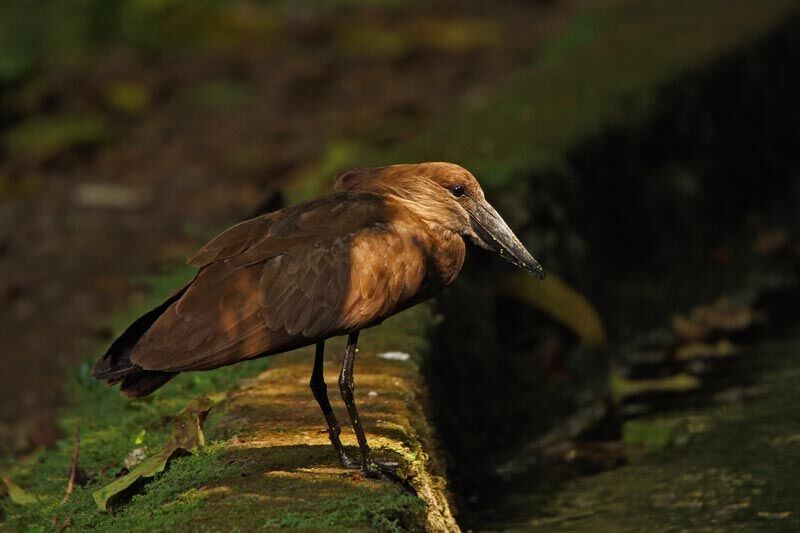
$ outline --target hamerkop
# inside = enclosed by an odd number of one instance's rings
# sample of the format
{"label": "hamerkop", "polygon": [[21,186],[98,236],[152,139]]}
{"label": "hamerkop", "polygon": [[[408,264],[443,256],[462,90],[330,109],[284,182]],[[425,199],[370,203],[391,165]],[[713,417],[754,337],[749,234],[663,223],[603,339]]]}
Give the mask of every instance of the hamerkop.
{"label": "hamerkop", "polygon": [[[484,197],[484,193],[470,171],[451,163],[422,163],[345,171],[334,180],[338,192],[239,223],[207,243],[188,263],[200,269],[195,278],[154,309],[137,319],[110,347],[93,369],[94,377],[120,386],[121,394],[137,398],[151,393],[182,371],[208,370],[313,344],[317,345],[310,385],[327,421],[329,437],[344,467],[360,467],[368,475],[380,474],[383,465],[373,461],[354,399],[353,373],[359,332],[437,294],[455,280],[465,259],[465,239],[501,255],[516,265],[541,278],[544,271]],[[329,402],[323,374],[324,340],[347,334],[347,345],[338,385],[360,448],[361,462],[357,464],[348,457],[340,441],[340,427]]]}

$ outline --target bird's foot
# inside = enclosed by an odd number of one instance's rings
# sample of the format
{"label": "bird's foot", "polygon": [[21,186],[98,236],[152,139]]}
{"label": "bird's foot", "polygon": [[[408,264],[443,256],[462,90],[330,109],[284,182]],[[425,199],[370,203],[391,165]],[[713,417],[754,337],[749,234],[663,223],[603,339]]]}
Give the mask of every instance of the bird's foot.
{"label": "bird's foot", "polygon": [[363,477],[373,479],[380,479],[395,482],[402,486],[408,493],[416,495],[416,491],[410,483],[410,476],[402,470],[400,463],[396,462],[370,459],[364,462],[358,462],[354,461],[345,454],[340,457],[342,467],[353,470],[360,470],[360,473]]}
{"label": "bird's foot", "polygon": [[355,461],[345,454],[341,454],[340,457],[340,463],[344,468],[356,470],[360,470],[368,477],[373,477],[368,474],[371,472],[396,471],[400,465],[396,462],[373,460],[371,459],[364,463],[359,461]]}
{"label": "bird's foot", "polygon": [[396,462],[373,460],[371,459],[361,464],[360,467],[363,474],[367,477],[377,479],[386,478],[394,480],[401,480],[398,471],[400,464]]}
{"label": "bird's foot", "polygon": [[361,464],[351,459],[343,450],[340,454],[340,462],[343,468],[350,469],[357,469],[361,468]]}
{"label": "bird's foot", "polygon": [[356,470],[361,470],[366,477],[375,478],[381,477],[380,474],[392,473],[396,474],[400,466],[398,462],[383,461],[370,459],[364,462],[358,462],[353,460],[346,454],[340,455],[340,463],[344,468]]}
{"label": "bird's foot", "polygon": [[417,493],[410,481],[414,476],[401,467],[400,463],[385,461],[370,460],[361,465],[361,470],[363,475],[368,478],[386,480],[397,484],[406,492],[416,497]]}

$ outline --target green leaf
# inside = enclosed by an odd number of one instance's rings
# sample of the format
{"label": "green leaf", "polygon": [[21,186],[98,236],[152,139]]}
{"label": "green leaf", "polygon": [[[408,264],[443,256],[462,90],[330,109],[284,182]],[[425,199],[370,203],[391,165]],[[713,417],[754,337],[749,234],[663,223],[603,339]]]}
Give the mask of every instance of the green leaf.
{"label": "green leaf", "polygon": [[39,503],[39,498],[36,496],[29,493],[15,484],[10,478],[4,476],[3,480],[8,495],[12,502],[19,505],[27,505]]}
{"label": "green leaf", "polygon": [[661,449],[671,446],[680,446],[687,443],[689,437],[678,421],[660,420],[629,420],[623,425],[622,432],[623,433],[622,440],[627,445],[639,446],[651,449]]}
{"label": "green leaf", "polygon": [[146,436],[146,431],[147,430],[143,429],[134,437],[133,442],[133,444],[138,446],[139,445],[143,444]]}

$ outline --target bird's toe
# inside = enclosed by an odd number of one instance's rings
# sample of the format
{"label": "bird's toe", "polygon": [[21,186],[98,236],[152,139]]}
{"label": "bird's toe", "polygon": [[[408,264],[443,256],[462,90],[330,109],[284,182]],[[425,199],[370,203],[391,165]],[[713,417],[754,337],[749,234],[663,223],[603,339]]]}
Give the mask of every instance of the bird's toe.
{"label": "bird's toe", "polygon": [[400,470],[400,464],[396,462],[372,460],[362,466],[362,470],[366,477],[399,480],[404,477]]}
{"label": "bird's toe", "polygon": [[353,460],[347,455],[343,452],[340,456],[340,463],[343,468],[350,469],[361,469],[361,464]]}
{"label": "bird's toe", "polygon": [[375,479],[380,479],[389,481],[399,484],[408,494],[416,495],[416,491],[410,481],[411,477],[403,469],[399,463],[395,462],[373,460],[362,466],[362,472],[365,477]]}

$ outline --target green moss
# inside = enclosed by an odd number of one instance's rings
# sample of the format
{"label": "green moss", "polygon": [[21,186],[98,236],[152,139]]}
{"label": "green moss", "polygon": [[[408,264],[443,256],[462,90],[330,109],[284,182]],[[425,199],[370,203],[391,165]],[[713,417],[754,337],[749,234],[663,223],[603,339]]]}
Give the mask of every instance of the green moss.
{"label": "green moss", "polygon": [[628,465],[597,475],[575,479],[559,489],[549,500],[539,506],[538,518],[526,523],[526,529],[533,531],[797,531],[800,523],[796,510],[796,480],[799,464],[800,422],[794,413],[800,394],[796,385],[800,372],[800,331],[795,330],[783,341],[763,343],[742,354],[736,365],[736,375],[758,376],[758,387],[762,394],[748,400],[677,411],[668,416],[646,417],[637,421],[637,433],[653,438],[653,428],[683,427],[692,439],[682,447],[657,447],[646,455],[633,454]]}
{"label": "green moss", "polygon": [[265,527],[324,530],[346,530],[356,527],[368,526],[378,531],[397,532],[407,531],[416,527],[421,529],[421,525],[412,518],[421,514],[423,502],[417,498],[403,493],[378,495],[371,492],[363,494],[350,494],[326,503],[319,509],[315,509],[311,512],[291,512],[275,518],[267,518],[261,525]]}
{"label": "green moss", "polygon": [[[57,443],[55,449],[38,453],[22,462],[14,463],[6,461],[1,467],[20,487],[41,498],[38,505],[18,506],[6,499],[1,502],[5,516],[15,528],[28,529],[50,521],[54,517],[71,518],[75,523],[97,527],[110,523],[104,515],[98,512],[91,499],[91,492],[112,480],[123,465],[123,461],[133,448],[140,447],[155,451],[161,447],[170,433],[172,417],[194,398],[204,394],[216,396],[232,388],[240,378],[256,374],[266,367],[266,359],[223,368],[211,372],[183,374],[151,396],[140,400],[128,400],[91,378],[94,355],[84,361],[69,378],[65,386],[65,393],[68,403],[63,409],[60,424],[66,437]],[[139,309],[133,309],[112,319],[115,331],[121,331],[134,318],[160,301],[184,282],[192,274],[188,268],[179,268],[148,279],[152,290],[149,301]],[[183,468],[190,468],[196,482],[208,481],[219,475],[223,467],[202,459],[220,452],[220,444],[214,441],[221,436],[216,430],[213,416],[206,425],[208,440],[213,443],[198,456],[175,461],[176,466],[170,468],[168,475],[190,474]],[[71,437],[79,420],[81,425],[80,466],[95,479],[84,488],[78,487],[64,506],[60,505],[68,478],[74,445]],[[175,485],[155,484],[151,498],[165,498],[164,491],[186,489],[178,476]],[[102,348],[94,345],[90,350],[99,354]],[[165,513],[179,512],[179,506]]]}

